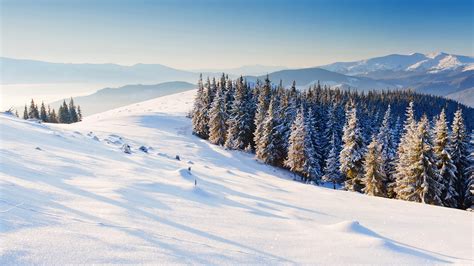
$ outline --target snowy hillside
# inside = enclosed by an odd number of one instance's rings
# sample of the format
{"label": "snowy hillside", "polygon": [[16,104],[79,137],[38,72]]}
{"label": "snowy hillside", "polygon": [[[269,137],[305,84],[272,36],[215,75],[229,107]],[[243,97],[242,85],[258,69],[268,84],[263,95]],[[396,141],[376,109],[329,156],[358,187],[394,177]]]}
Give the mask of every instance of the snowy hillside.
{"label": "snowy hillside", "polygon": [[[439,264],[448,263],[473,264],[472,213],[459,210],[367,196],[294,182],[289,172],[258,163],[250,154],[225,150],[191,135],[191,121],[184,116],[191,108],[195,91],[188,91],[131,105],[88,117],[82,122],[70,125],[38,124],[18,119],[4,114],[0,114],[0,264],[133,263],[256,264],[341,264],[345,263],[394,264]],[[119,149],[125,144],[131,145],[132,154],[126,154]],[[139,150],[140,145],[148,148],[148,153]]]}
{"label": "snowy hillside", "polygon": [[428,54],[415,53],[408,55],[403,55],[395,54],[358,61],[352,62],[338,62],[320,67],[329,70],[348,75],[361,75],[379,71],[395,71],[424,72],[433,73],[460,68],[469,69],[474,66],[474,58],[469,56],[465,56],[442,53],[430,53]]}

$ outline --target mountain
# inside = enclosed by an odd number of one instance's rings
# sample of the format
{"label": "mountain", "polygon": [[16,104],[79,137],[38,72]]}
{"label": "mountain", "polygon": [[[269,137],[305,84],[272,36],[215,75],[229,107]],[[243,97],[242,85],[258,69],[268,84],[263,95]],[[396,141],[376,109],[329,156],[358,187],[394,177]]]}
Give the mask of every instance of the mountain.
{"label": "mountain", "polygon": [[[76,105],[80,105],[84,116],[102,112],[126,105],[151,99],[158,97],[194,89],[196,85],[186,82],[177,81],[173,82],[169,82],[152,85],[143,85],[139,84],[135,85],[128,85],[117,88],[105,88],[86,96],[75,97],[74,100]],[[62,100],[51,103],[51,107],[58,108],[63,101]]]}
{"label": "mountain", "polygon": [[[466,211],[412,202],[375,197],[296,182],[288,171],[258,163],[251,154],[229,150],[208,143],[191,134],[191,120],[185,117],[194,102],[195,90],[158,98],[87,117],[83,122],[69,125],[39,124],[0,114],[1,157],[0,178],[0,233],[2,241],[0,252],[0,265],[75,264],[185,264],[226,265],[230,264],[259,265],[393,264],[414,265],[437,264],[472,264],[472,214]],[[121,151],[122,144],[131,146],[131,155]],[[140,145],[149,148],[147,153],[139,151]]]}
{"label": "mountain", "polygon": [[474,64],[474,57],[442,53],[433,53],[427,54],[415,53],[408,55],[393,54],[385,56],[352,62],[339,62],[327,65],[321,66],[322,68],[344,74],[351,75],[365,75],[369,76],[370,73],[384,72],[388,71],[393,72],[411,72],[434,73],[459,69],[461,70],[467,67],[472,67]]}
{"label": "mountain", "polygon": [[[433,53],[427,54],[415,53],[408,55],[402,55],[396,54],[364,60],[352,62],[340,62],[323,66],[321,68],[347,75],[352,75],[358,77],[363,77],[387,83],[397,87],[414,89],[415,91],[448,97],[456,95],[456,93],[470,88],[474,86],[474,57],[442,53]],[[474,106],[474,101],[470,100],[463,100],[462,102],[470,106]]]}
{"label": "mountain", "polygon": [[472,107],[474,107],[474,87],[473,87],[466,89],[447,95],[447,99],[448,98],[452,99],[469,106]]}
{"label": "mountain", "polygon": [[0,57],[1,73],[1,84],[38,83],[105,83],[109,82],[114,84],[119,83],[127,84],[140,83],[159,83],[180,80],[178,81],[195,82],[198,78],[200,73],[196,73],[172,68],[158,64],[137,64],[130,66],[126,66],[114,64],[76,64],[54,63],[32,60],[16,59]]}
{"label": "mountain", "polygon": [[[323,85],[329,85],[333,87],[350,88],[363,90],[382,89],[393,89],[397,86],[382,81],[378,81],[365,77],[353,77],[319,68],[306,68],[300,69],[282,70],[268,74],[269,78],[272,82],[277,84],[281,79],[284,86],[290,86],[294,80],[298,87],[305,89],[310,85],[317,83],[318,81]],[[247,76],[247,81],[254,81],[258,79],[263,80],[266,78],[266,74],[258,77]]]}
{"label": "mountain", "polygon": [[239,67],[235,68],[221,69],[206,69],[196,70],[193,72],[209,72],[216,73],[223,72],[233,76],[233,77],[244,76],[258,76],[263,75],[281,70],[287,69],[287,67],[283,66],[272,66],[260,65],[256,64],[258,65],[246,65]]}

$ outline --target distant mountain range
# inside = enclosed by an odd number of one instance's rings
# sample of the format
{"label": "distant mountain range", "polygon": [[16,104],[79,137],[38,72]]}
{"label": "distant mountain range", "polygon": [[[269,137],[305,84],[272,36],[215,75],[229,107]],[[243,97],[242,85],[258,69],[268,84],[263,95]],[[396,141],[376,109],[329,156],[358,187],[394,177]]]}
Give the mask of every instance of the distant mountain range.
{"label": "distant mountain range", "polygon": [[[328,85],[345,89],[349,88],[360,90],[399,89],[411,88],[419,92],[443,96],[455,99],[467,105],[474,106],[474,57],[442,53],[432,53],[428,54],[414,53],[409,55],[403,55],[395,54],[352,62],[339,62],[318,67],[297,69],[289,69],[279,66],[247,66],[231,69],[216,69],[202,70],[204,76],[220,76],[222,72],[230,73],[231,78],[243,75],[251,82],[260,79],[264,79],[267,72],[272,82],[277,83],[281,80],[288,87],[295,80],[298,88],[304,89],[318,81],[323,85]],[[121,84],[153,84],[176,81],[195,83],[201,71],[197,72],[176,69],[158,64],[138,64],[131,66],[125,66],[114,64],[75,64],[53,63],[31,60],[4,58],[0,58],[1,84],[38,83],[59,83],[63,82],[72,83],[77,82]],[[139,89],[141,85],[135,85],[124,90],[132,98],[136,92],[141,101],[156,94],[144,94]],[[107,97],[118,97],[118,93]],[[97,110],[96,106],[89,110]]]}
{"label": "distant mountain range", "polygon": [[[131,66],[127,66],[115,64],[82,64],[54,63],[32,60],[16,59],[0,57],[1,75],[1,84],[45,83],[105,83],[142,84],[146,83],[153,84],[172,81],[177,81],[196,82],[200,73],[196,73],[172,68],[158,64],[136,64]],[[205,73],[203,74],[216,75],[219,73]]]}
{"label": "distant mountain range", "polygon": [[[144,101],[150,99],[194,89],[196,85],[186,82],[176,81],[178,82],[169,82],[153,85],[128,85],[117,88],[105,88],[100,90],[95,93],[86,96],[74,97],[75,104],[80,105],[84,116],[102,112],[135,103]],[[51,103],[51,107],[57,108],[64,101],[62,100]],[[69,102],[67,98],[65,102]]]}
{"label": "distant mountain range", "polygon": [[[364,77],[383,82],[402,88],[411,88],[419,92],[443,96],[450,97],[468,105],[474,106],[473,96],[474,80],[474,57],[442,53],[436,53],[424,54],[416,53],[408,55],[402,55],[396,54],[364,60],[352,62],[340,62],[320,67],[327,70],[356,77]],[[466,98],[458,95],[470,96]]]}

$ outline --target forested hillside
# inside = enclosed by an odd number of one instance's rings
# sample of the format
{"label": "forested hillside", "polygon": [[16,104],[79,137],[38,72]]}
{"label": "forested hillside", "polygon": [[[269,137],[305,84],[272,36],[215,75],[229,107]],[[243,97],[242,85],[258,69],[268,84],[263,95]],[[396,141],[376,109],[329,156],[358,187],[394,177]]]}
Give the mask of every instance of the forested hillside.
{"label": "forested hillside", "polygon": [[469,135],[474,124],[474,110],[454,101],[434,96],[415,93],[411,91],[373,91],[366,93],[335,89],[317,84],[303,91],[297,90],[295,82],[288,90],[282,84],[275,86],[267,77],[264,82],[257,81],[255,86],[251,86],[242,78],[233,81],[223,74],[220,79],[199,80],[197,93],[192,114],[194,134],[215,144],[231,149],[253,152],[258,160],[271,165],[287,168],[298,175],[302,181],[314,184],[331,182],[334,188],[340,186],[344,189],[378,196],[458,208],[471,208],[472,193],[468,184],[473,181],[469,170],[472,162],[469,158]]}

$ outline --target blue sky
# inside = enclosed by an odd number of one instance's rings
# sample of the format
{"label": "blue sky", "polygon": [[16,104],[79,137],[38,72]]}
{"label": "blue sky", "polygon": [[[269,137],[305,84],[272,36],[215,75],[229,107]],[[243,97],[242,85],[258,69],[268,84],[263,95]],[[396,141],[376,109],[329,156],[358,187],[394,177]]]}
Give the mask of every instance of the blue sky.
{"label": "blue sky", "polygon": [[35,59],[56,62],[116,63],[124,64],[145,63],[158,63],[182,69],[225,68],[249,64],[280,65],[291,67],[315,66],[338,61],[349,61],[393,53],[402,53],[442,51],[473,56],[474,50],[474,0],[401,0],[397,1],[391,0],[312,0],[273,1],[249,0],[223,1],[211,0],[152,0],[1,0],[1,56]]}

